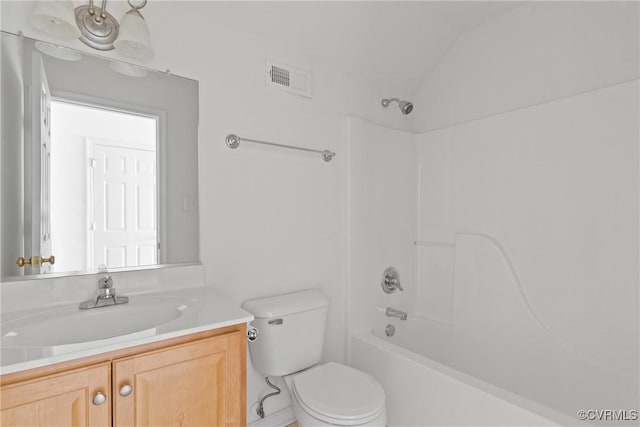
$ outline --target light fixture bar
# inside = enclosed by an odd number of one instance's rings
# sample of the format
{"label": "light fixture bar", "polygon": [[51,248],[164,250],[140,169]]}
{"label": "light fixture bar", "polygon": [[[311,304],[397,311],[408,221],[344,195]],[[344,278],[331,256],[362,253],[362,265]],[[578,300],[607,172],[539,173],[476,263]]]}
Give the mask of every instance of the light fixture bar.
{"label": "light fixture bar", "polygon": [[54,37],[66,40],[77,38],[91,48],[103,51],[116,50],[118,54],[131,58],[144,61],[151,59],[155,54],[152,47],[148,28],[144,18],[139,11],[147,5],[147,0],[143,0],[136,2],[128,1],[130,9],[119,22],[107,11],[107,0],[101,0],[100,7],[94,6],[94,0],[89,0],[87,4],[73,8],[73,3],[69,0],[41,0],[30,18],[33,26]]}
{"label": "light fixture bar", "polygon": [[87,5],[78,6],[75,10],[76,23],[81,33],[79,39],[87,45],[95,49],[103,51],[113,50],[115,42],[119,33],[119,25],[116,19],[106,11],[106,5],[107,1],[103,0],[100,8],[94,6],[92,1]]}

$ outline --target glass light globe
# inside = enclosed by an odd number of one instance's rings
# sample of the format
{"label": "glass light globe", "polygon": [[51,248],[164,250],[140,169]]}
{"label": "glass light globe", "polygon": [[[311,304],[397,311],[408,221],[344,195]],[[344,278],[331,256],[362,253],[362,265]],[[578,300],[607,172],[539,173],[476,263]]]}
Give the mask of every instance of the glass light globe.
{"label": "glass light globe", "polygon": [[66,40],[76,39],[80,36],[80,32],[76,25],[74,10],[73,4],[71,0],[44,0],[39,1],[35,9],[30,18],[31,23],[35,28],[48,34],[53,37]]}
{"label": "glass light globe", "polygon": [[120,29],[118,39],[113,43],[117,53],[130,58],[141,60],[150,60],[155,55],[151,44],[149,31],[144,18],[137,9],[133,8],[127,12],[120,22]]}

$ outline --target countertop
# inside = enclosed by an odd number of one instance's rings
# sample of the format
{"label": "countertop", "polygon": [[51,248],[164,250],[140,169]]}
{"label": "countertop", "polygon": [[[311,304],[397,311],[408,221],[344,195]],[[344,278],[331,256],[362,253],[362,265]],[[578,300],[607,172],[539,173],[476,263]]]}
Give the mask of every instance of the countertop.
{"label": "countertop", "polygon": [[[253,320],[252,315],[207,287],[197,287],[167,291],[129,295],[132,307],[137,302],[151,295],[155,298],[169,299],[174,298],[187,301],[187,305],[193,304],[178,318],[158,326],[129,334],[85,342],[46,347],[23,346],[11,344],[12,326],[29,316],[46,316],[48,312],[53,314],[77,309],[77,305],[56,306],[46,309],[30,309],[3,315],[2,322],[2,337],[3,343],[0,349],[0,375],[2,375],[100,354],[205,331],[249,322]],[[87,311],[102,309],[98,308]]]}

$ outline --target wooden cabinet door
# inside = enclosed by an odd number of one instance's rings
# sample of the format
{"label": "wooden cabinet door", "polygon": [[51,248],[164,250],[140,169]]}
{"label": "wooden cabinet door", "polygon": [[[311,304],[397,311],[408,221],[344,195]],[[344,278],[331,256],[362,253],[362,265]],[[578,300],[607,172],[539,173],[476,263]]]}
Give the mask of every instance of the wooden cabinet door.
{"label": "wooden cabinet door", "polygon": [[[246,346],[242,332],[235,332],[113,361],[114,426],[174,426],[189,427],[245,425],[245,374]],[[123,396],[121,392],[124,386],[131,386],[130,394]]]}
{"label": "wooden cabinet door", "polygon": [[[0,402],[0,426],[40,426],[44,427],[77,426],[107,427],[111,426],[111,363],[101,364],[9,385],[1,387]],[[106,398],[103,404],[97,405],[93,403],[93,398],[98,392],[103,393]]]}

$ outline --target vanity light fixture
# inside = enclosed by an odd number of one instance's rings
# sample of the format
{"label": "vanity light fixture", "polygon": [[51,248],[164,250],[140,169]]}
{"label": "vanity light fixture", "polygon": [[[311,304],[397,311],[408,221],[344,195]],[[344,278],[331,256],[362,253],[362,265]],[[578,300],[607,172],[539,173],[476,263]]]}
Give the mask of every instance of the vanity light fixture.
{"label": "vanity light fixture", "polygon": [[147,0],[143,0],[134,5],[131,0],[127,0],[131,8],[124,16],[119,23],[106,9],[108,0],[102,0],[100,7],[94,6],[94,0],[89,0],[89,5],[82,5],[74,8],[71,0],[41,0],[38,4],[31,17],[31,22],[34,27],[54,37],[67,40],[78,38],[87,45],[98,50],[106,51],[115,49],[118,54],[131,58],[145,61],[151,59],[154,55],[146,22],[139,10],[146,6]]}

